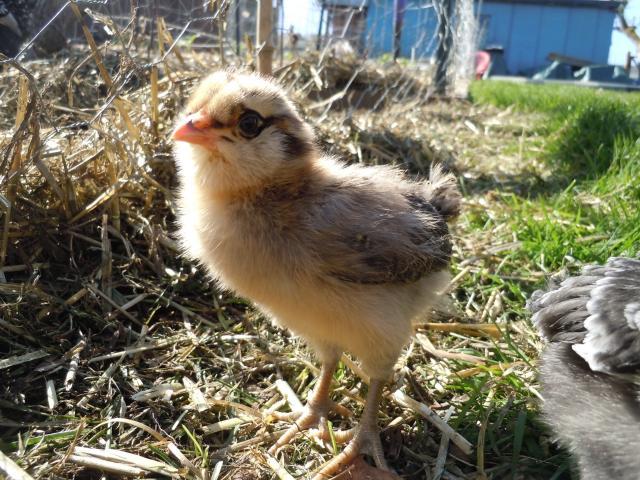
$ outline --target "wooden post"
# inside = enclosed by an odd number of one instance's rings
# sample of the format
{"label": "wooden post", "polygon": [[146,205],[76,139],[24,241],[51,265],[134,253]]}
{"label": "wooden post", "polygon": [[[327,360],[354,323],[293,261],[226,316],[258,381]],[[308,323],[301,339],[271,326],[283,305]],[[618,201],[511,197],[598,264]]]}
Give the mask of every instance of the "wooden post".
{"label": "wooden post", "polygon": [[277,3],[278,25],[277,24],[278,31],[279,53],[279,68],[283,67],[284,59],[284,9],[283,0],[278,0]]}
{"label": "wooden post", "polygon": [[272,75],[272,65],[273,49],[272,41],[273,19],[273,9],[272,0],[258,0],[258,14],[257,37],[258,60],[257,64],[259,73],[266,75]]}
{"label": "wooden post", "polygon": [[333,22],[335,6],[327,6],[326,9],[326,16],[325,29],[324,38],[326,43],[330,43],[331,42],[330,33],[330,28]]}

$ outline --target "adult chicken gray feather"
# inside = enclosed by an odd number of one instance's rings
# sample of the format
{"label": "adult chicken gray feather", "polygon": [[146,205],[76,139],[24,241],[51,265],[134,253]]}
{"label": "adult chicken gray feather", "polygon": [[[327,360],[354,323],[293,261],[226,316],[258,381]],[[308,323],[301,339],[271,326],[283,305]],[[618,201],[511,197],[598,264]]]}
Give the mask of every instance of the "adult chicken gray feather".
{"label": "adult chicken gray feather", "polygon": [[544,396],[543,413],[559,439],[576,457],[582,479],[591,480],[611,479],[630,480],[640,479],[640,260],[625,258],[612,258],[603,266],[589,266],[584,268],[581,275],[569,278],[546,293],[539,291],[534,293],[528,305],[533,314],[533,321],[542,336],[549,342],[542,356],[540,375]]}

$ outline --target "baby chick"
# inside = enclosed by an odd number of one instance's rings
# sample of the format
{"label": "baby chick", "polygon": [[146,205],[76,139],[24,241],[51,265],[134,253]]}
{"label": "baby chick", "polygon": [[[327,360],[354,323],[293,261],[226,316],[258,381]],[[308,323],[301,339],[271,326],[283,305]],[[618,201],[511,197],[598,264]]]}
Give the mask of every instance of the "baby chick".
{"label": "baby chick", "polygon": [[381,469],[386,466],[375,420],[383,386],[412,331],[412,321],[434,305],[450,278],[446,271],[452,250],[446,221],[459,213],[460,196],[453,177],[434,167],[429,181],[411,182],[397,169],[387,166],[346,165],[318,151],[312,130],[303,120],[278,84],[260,76],[224,71],[207,76],[193,94],[173,134],[180,183],[179,200],[179,237],[187,255],[203,264],[219,284],[251,300],[274,321],[307,340],[322,361],[321,374],[303,412],[296,412],[297,420],[272,448],[271,453],[292,441],[297,432],[317,426],[320,437],[329,439],[325,418],[332,405],[328,394],[333,373],[343,350],[356,356],[371,379],[366,405],[358,426],[338,436],[340,441],[349,442],[344,451],[321,469],[316,478],[327,478],[348,464],[365,449]]}

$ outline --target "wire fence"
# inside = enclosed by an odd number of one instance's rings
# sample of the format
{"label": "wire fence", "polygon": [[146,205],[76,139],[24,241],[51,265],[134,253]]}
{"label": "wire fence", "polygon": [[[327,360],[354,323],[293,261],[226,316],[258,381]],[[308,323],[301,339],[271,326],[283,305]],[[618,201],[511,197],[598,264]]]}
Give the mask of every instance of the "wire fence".
{"label": "wire fence", "polygon": [[[5,186],[10,176],[6,171],[26,129],[18,126],[21,104],[28,96],[20,98],[19,80],[26,81],[31,94],[28,105],[39,106],[34,116],[52,128],[69,128],[51,112],[64,112],[78,124],[85,122],[92,128],[108,110],[118,110],[128,132],[139,138],[132,115],[141,120],[148,116],[155,136],[158,132],[158,83],[168,81],[174,87],[217,68],[229,67],[255,68],[257,55],[264,46],[256,44],[257,0],[94,0],[82,1],[46,0],[1,0],[3,23],[0,27],[0,66],[4,71],[0,100],[7,108],[0,124],[6,130],[18,127],[12,138],[3,137],[1,165],[4,172],[0,184]],[[274,47],[273,62],[276,76],[302,101],[311,100],[310,109],[323,119],[332,110],[343,110],[347,119],[354,109],[375,111],[392,102],[426,101],[435,93],[449,92],[464,95],[472,73],[478,34],[471,0],[375,0],[277,0],[274,5],[271,43]],[[125,94],[141,93],[151,88],[153,105],[150,111],[131,112],[121,103]]]}
{"label": "wire fence", "polygon": [[[323,0],[277,0],[273,13],[271,43],[274,47],[273,63],[278,77],[285,82],[293,75],[297,78],[288,84],[304,90],[309,98],[327,100],[327,110],[344,104],[345,98],[351,108],[376,108],[388,101],[405,101],[408,96],[425,102],[433,93],[453,93],[463,97],[473,73],[474,56],[478,40],[478,30],[471,0]],[[7,13],[15,19],[17,29],[0,26],[1,53],[0,66],[20,68],[24,74],[44,63],[57,64],[60,57],[73,72],[88,65],[99,66],[98,71],[82,80],[98,83],[97,94],[117,95],[104,73],[115,75],[126,84],[134,77],[138,86],[149,83],[153,75],[170,79],[173,71],[190,72],[194,75],[229,66],[255,68],[257,54],[261,48],[256,39],[257,0],[93,0],[74,2],[59,0],[3,0]],[[381,86],[366,76],[363,72],[396,66],[400,77],[380,91]],[[300,69],[311,75],[313,82],[300,84]],[[17,90],[7,85],[3,100],[6,104]],[[47,78],[39,78],[34,85],[40,91]],[[73,102],[73,89],[69,84],[66,101]],[[351,70],[351,74],[336,75],[335,65],[344,72]],[[100,70],[101,57],[108,71]],[[100,95],[92,99],[99,104]]]}
{"label": "wire fence", "polygon": [[[468,0],[313,0],[274,0],[272,43],[275,47],[274,64],[279,68],[310,51],[322,52],[323,60],[328,53],[355,61],[365,59],[398,60],[408,65],[438,65],[440,81],[445,82],[452,76],[451,65],[454,57],[468,66],[473,64],[473,51],[477,42],[472,2]],[[84,0],[76,3],[81,10],[82,20],[92,34],[94,40],[104,51],[113,50],[126,55],[136,52],[135,63],[142,68],[167,61],[165,54],[168,50],[193,50],[206,55],[209,69],[227,65],[250,65],[255,64],[257,0]],[[5,25],[0,28],[3,41],[2,53],[19,61],[59,54],[66,49],[79,47],[87,41],[69,0],[2,0],[8,13],[14,17],[18,28],[17,34]]]}
{"label": "wire fence", "polygon": [[[73,478],[80,447],[70,456],[74,444],[92,445],[93,432],[75,421],[78,410],[96,422],[120,416],[173,432],[181,422],[191,422],[192,410],[187,396],[173,397],[175,407],[147,408],[145,389],[164,388],[173,392],[175,379],[184,377],[184,364],[208,363],[197,374],[203,385],[216,385],[216,398],[234,398],[237,382],[252,384],[272,373],[253,341],[239,343],[235,340],[245,305],[213,289],[203,274],[181,259],[174,237],[176,175],[169,134],[194,84],[206,73],[224,67],[255,69],[261,48],[256,39],[257,2],[253,0],[222,1],[188,0],[0,0],[0,333],[0,355],[14,359],[0,370],[1,400],[22,405],[23,422],[0,434],[0,443],[39,438],[45,434],[59,435],[55,423],[45,425],[33,415],[44,401],[69,424],[69,449],[36,449],[21,459],[38,478]],[[432,2],[418,0],[288,1],[273,2],[273,75],[285,86],[315,129],[323,149],[357,163],[397,163],[414,172],[427,170],[432,161],[446,162],[445,149],[423,136],[424,116],[413,113],[439,93],[463,91],[472,73],[477,32],[472,0]],[[243,427],[231,459],[242,468],[253,437],[262,435],[258,423]],[[148,454],[138,436],[112,425],[115,446]],[[121,347],[155,351],[159,357],[138,365],[138,354],[112,356]],[[20,362],[48,355],[51,361],[33,371]],[[217,422],[219,417],[198,411],[197,431],[204,421]],[[215,336],[217,352],[200,355],[200,349]],[[185,437],[180,437],[179,448],[191,449]],[[254,391],[259,398],[271,396],[270,391]],[[47,400],[41,399],[46,376]],[[399,131],[412,125],[414,134]],[[176,409],[186,412],[176,421]]]}
{"label": "wire fence", "polygon": [[[4,212],[0,264],[21,246],[15,219],[23,207],[25,219],[34,216],[34,203],[19,202],[20,189],[28,190],[25,180],[41,183],[49,203],[39,205],[47,212],[53,204],[66,220],[78,221],[105,204],[119,204],[113,199],[129,180],[144,181],[170,196],[171,181],[164,184],[155,180],[159,163],[171,164],[170,145],[165,138],[187,94],[198,78],[214,69],[229,67],[254,69],[261,47],[256,41],[257,7],[256,0],[98,0],[76,1],[54,0],[0,0],[0,189]],[[274,75],[287,87],[310,121],[318,126],[331,114],[341,123],[350,126],[354,110],[365,116],[391,105],[409,105],[428,101],[435,93],[464,92],[472,73],[477,31],[472,0],[441,0],[435,3],[423,0],[279,0],[274,3],[272,35]],[[96,159],[107,159],[107,176],[99,182],[80,199],[74,174]]]}

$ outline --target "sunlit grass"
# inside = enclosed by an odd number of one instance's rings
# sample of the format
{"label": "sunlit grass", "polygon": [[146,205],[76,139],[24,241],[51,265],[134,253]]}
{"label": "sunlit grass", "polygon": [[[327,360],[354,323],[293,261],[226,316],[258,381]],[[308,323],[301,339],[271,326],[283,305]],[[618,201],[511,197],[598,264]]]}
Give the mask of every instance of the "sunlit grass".
{"label": "sunlit grass", "polygon": [[[490,358],[504,366],[501,374],[487,364],[485,373],[450,381],[448,387],[469,397],[461,408],[460,423],[473,422],[483,428],[467,431],[472,439],[484,431],[486,474],[495,478],[569,478],[570,460],[551,444],[549,432],[539,418],[536,380],[524,365],[535,364],[540,344],[528,320],[525,303],[533,291],[544,286],[549,276],[563,270],[573,273],[586,263],[603,262],[611,255],[638,255],[640,246],[640,96],[570,87],[523,85],[485,81],[473,84],[471,98],[477,104],[488,104],[531,113],[541,150],[522,153],[517,137],[503,136],[506,151],[519,155],[525,172],[529,162],[542,163],[542,178],[521,178],[521,188],[504,189],[494,185],[469,198],[470,202],[459,224],[461,238],[472,237],[485,248],[476,247],[486,266],[471,272],[457,293],[460,305],[484,304],[493,291],[500,292],[503,303],[498,323],[509,322],[505,341],[486,350]],[[507,246],[493,255],[489,249],[501,244]]]}

